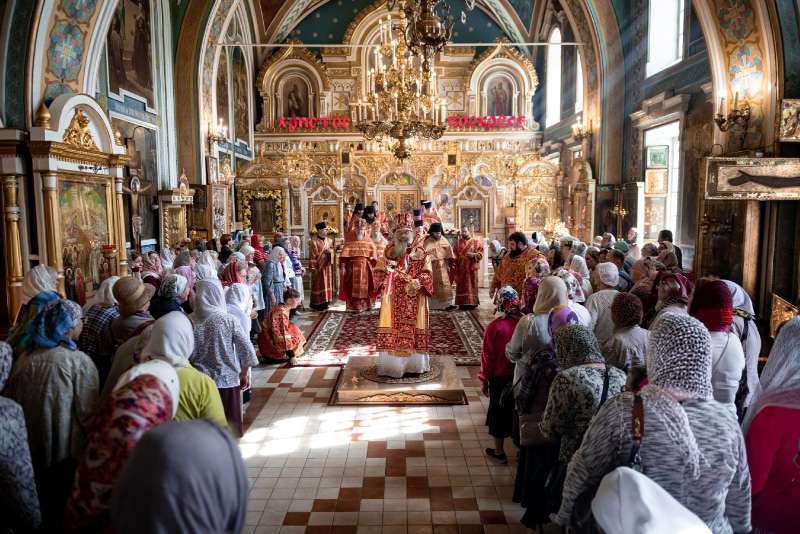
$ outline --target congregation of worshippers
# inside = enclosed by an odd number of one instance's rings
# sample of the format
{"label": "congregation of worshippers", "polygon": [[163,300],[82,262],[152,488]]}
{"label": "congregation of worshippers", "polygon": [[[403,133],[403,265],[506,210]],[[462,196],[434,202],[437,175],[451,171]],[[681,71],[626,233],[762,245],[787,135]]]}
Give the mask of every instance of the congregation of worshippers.
{"label": "congregation of worshippers", "polygon": [[[307,264],[300,263],[301,237],[277,235],[273,243],[248,232],[130,257],[131,276],[107,278],[93,297],[82,305],[58,295],[56,270],[42,264],[30,270],[24,281],[25,302],[0,351],[0,491],[2,532],[242,532],[249,484],[236,440],[243,435],[243,408],[252,385],[252,369],[260,365],[293,365],[306,343],[295,316],[334,305],[339,298],[353,314],[380,307],[380,292],[397,246],[424,249],[430,262],[430,308],[448,311],[489,305],[496,313],[484,332],[479,378],[487,400],[486,427],[494,443],[484,453],[496,464],[516,463],[514,500],[526,509],[521,523],[532,530],[553,523],[576,532],[643,532],[786,533],[800,530],[798,448],[800,425],[800,317],[783,324],[761,370],[758,357],[767,355],[755,323],[753,303],[742,287],[726,279],[696,278],[682,265],[682,253],[666,229],[655,243],[641,243],[633,230],[624,240],[607,233],[586,244],[565,234],[549,241],[541,234],[510,233],[505,243],[479,241],[465,226],[452,244],[424,204],[391,222],[374,206],[357,206],[348,216],[343,243],[330,238],[325,220],[309,238]],[[491,261],[493,276],[487,302],[481,302],[477,271],[481,261]]]}

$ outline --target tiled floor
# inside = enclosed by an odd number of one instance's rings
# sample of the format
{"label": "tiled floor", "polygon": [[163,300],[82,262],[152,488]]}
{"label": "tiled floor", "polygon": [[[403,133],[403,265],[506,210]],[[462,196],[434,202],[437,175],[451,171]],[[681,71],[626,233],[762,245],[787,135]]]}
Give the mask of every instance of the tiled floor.
{"label": "tiled floor", "polygon": [[[523,510],[511,501],[515,464],[500,465],[485,456],[484,449],[493,445],[484,425],[487,399],[480,394],[476,367],[458,367],[470,405],[446,407],[331,407],[327,404],[339,367],[283,369],[273,365],[255,370],[253,399],[247,409],[246,422],[250,425],[240,444],[251,482],[246,532],[263,533],[411,534],[502,533],[526,531],[519,523]],[[295,321],[307,332],[319,315],[308,311]],[[487,304],[478,309],[483,323],[491,319],[491,306]],[[488,304],[488,294],[481,295]]]}

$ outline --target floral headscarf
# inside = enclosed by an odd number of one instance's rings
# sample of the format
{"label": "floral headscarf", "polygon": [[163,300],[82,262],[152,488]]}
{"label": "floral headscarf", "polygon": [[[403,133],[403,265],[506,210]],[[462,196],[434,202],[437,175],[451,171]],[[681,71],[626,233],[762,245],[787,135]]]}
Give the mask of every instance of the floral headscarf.
{"label": "floral headscarf", "polygon": [[77,303],[64,299],[58,299],[48,304],[34,319],[28,326],[29,337],[26,349],[31,352],[39,348],[44,349],[54,348],[62,344],[73,350],[78,350],[74,340],[68,337],[68,333],[82,320],[82,309]]}
{"label": "floral headscarf", "polygon": [[184,276],[177,274],[170,274],[163,279],[159,287],[159,296],[167,298],[174,298],[181,294],[185,289],[189,281]]}
{"label": "floral headscarf", "polygon": [[152,251],[142,256],[142,270],[141,275],[142,279],[149,277],[161,278],[164,273],[160,256]]}
{"label": "floral headscarf", "polygon": [[556,349],[556,354],[562,370],[568,369],[579,365],[604,363],[605,359],[600,351],[597,340],[593,332],[585,326],[578,324],[567,324],[558,329],[555,334],[554,344]]}
{"label": "floral headscarf", "polygon": [[521,314],[520,313],[520,300],[517,292],[512,286],[504,286],[498,290],[497,299],[497,311],[507,317]]}
{"label": "floral headscarf", "polygon": [[548,328],[551,338],[554,339],[555,333],[562,327],[569,324],[579,324],[579,319],[573,310],[567,305],[563,305],[559,306],[556,306],[551,312],[548,319]]}
{"label": "floral headscarf", "polygon": [[7,343],[0,341],[0,392],[4,387],[6,382],[10,374],[13,362],[13,352],[10,345]]}

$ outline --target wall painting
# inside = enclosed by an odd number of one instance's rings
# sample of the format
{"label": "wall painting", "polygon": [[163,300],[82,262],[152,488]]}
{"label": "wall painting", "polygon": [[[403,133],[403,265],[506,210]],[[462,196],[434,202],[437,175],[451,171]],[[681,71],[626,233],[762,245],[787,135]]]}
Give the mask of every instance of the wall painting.
{"label": "wall painting", "polygon": [[234,101],[234,138],[249,144],[249,103],[248,82],[246,65],[243,53],[240,48],[235,48],[232,57],[232,66],[231,70]]}
{"label": "wall painting", "polygon": [[150,0],[120,0],[112,21],[107,40],[109,83],[110,90],[119,96],[123,90],[145,98],[149,107],[154,108],[153,71],[150,17]]}

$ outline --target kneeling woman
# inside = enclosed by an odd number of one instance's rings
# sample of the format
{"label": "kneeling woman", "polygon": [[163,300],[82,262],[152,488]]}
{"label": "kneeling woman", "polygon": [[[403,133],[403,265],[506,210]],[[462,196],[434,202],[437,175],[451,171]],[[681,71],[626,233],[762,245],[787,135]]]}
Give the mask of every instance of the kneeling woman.
{"label": "kneeling woman", "polygon": [[272,360],[283,361],[289,360],[291,365],[295,364],[294,358],[302,354],[305,342],[305,338],[300,330],[296,325],[291,323],[289,318],[291,310],[295,309],[300,303],[300,293],[291,287],[284,291],[283,298],[284,302],[276,304],[261,324],[261,331],[258,337],[258,343],[261,356]]}

